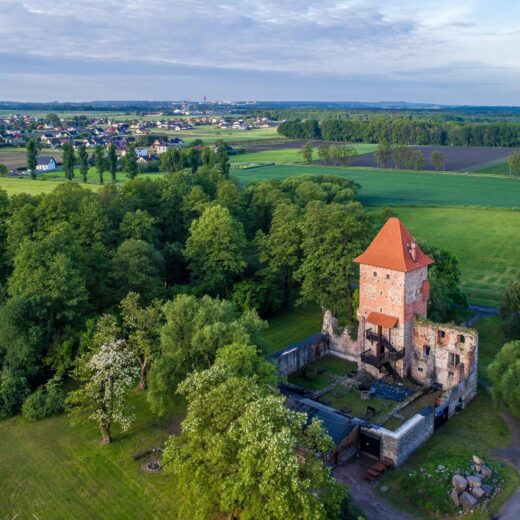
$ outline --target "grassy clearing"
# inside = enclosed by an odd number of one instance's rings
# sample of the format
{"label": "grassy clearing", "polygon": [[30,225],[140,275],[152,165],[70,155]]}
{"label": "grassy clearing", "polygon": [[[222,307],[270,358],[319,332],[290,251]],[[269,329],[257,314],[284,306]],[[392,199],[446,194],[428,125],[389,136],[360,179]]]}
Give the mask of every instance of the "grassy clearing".
{"label": "grassy clearing", "polygon": [[19,418],[0,422],[0,474],[2,478],[0,489],[0,501],[3,518],[12,518],[19,513],[19,518],[62,519],[146,519],[174,517],[176,500],[172,488],[171,478],[162,474],[152,474],[140,469],[139,463],[132,460],[133,455],[154,446],[161,446],[171,431],[176,431],[184,410],[179,404],[168,421],[160,422],[149,413],[144,394],[140,393],[132,397],[138,419],[129,432],[122,435],[117,433],[112,444],[102,448],[98,445],[99,435],[92,423],[86,421],[78,427],[72,427],[64,415],[34,423],[28,423]]}
{"label": "grassy clearing", "polygon": [[200,139],[206,144],[212,144],[217,140],[223,140],[231,144],[237,144],[251,142],[269,142],[274,141],[279,142],[286,139],[278,133],[276,127],[254,129],[245,131],[228,129],[222,129],[212,125],[202,125],[196,126],[189,130],[177,131],[174,130],[154,129],[152,133],[161,134],[181,138],[188,143],[196,139]]}
{"label": "grassy clearing", "polygon": [[500,300],[500,295],[504,288],[520,271],[520,212],[499,210],[448,208],[396,208],[396,212],[403,220],[412,234],[417,238],[452,251],[459,260],[462,273],[462,287],[472,303],[497,306]]}
{"label": "grassy clearing", "polygon": [[269,327],[261,333],[261,339],[263,343],[263,350],[268,354],[278,351],[296,342],[314,334],[320,331],[322,327],[322,314],[318,305],[309,305],[299,306],[280,312],[269,320]]}
{"label": "grassy clearing", "polygon": [[479,331],[479,364],[478,368],[479,374],[479,378],[486,380],[487,376],[486,370],[490,363],[494,360],[495,356],[500,349],[508,340],[503,330],[503,321],[498,317],[487,317],[477,322],[474,326]]}
{"label": "grassy clearing", "polygon": [[307,174],[330,174],[349,178],[361,184],[362,188],[359,197],[360,201],[369,206],[401,206],[422,205],[518,208],[520,199],[520,179],[450,173],[415,172],[399,170],[384,170],[365,168],[350,168],[315,166],[277,165],[243,171],[237,177],[244,183],[276,178],[281,179],[296,175]]}

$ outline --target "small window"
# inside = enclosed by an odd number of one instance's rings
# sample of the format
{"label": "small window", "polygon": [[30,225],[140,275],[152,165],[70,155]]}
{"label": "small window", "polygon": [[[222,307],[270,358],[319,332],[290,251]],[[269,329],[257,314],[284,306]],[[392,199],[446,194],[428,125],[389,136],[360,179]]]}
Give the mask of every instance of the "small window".
{"label": "small window", "polygon": [[377,272],[373,272],[373,276],[376,277],[377,277]]}
{"label": "small window", "polygon": [[446,334],[445,331],[441,330],[439,330],[438,333],[438,341],[440,341],[445,338]]}
{"label": "small window", "polygon": [[460,356],[459,354],[449,353],[448,361],[448,365],[450,368],[454,368],[458,366],[460,363]]}
{"label": "small window", "polygon": [[451,379],[454,377],[454,373],[452,372],[448,372],[448,378]]}
{"label": "small window", "polygon": [[383,311],[383,310],[380,306],[379,311],[381,314]]}
{"label": "small window", "polygon": [[383,295],[383,291],[380,291],[380,295],[382,296]]}
{"label": "small window", "polygon": [[390,275],[388,273],[386,276],[386,279],[390,279]]}
{"label": "small window", "polygon": [[460,343],[465,343],[465,336],[463,335],[458,335],[457,340]]}
{"label": "small window", "polygon": [[426,358],[427,357],[430,355],[430,346],[426,345],[424,345],[423,348],[423,354]]}
{"label": "small window", "polygon": [[423,368],[421,367],[419,367],[417,368],[418,372],[423,372]]}

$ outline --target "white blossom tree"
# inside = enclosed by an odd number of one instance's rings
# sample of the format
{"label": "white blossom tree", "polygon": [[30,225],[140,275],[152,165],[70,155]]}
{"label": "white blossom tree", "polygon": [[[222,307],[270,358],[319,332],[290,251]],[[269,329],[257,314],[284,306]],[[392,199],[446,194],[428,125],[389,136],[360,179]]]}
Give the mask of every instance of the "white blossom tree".
{"label": "white blossom tree", "polygon": [[81,361],[74,374],[85,384],[79,389],[71,393],[67,400],[70,407],[70,411],[73,421],[77,422],[83,418],[85,413],[90,413],[89,419],[97,423],[101,432],[103,445],[110,443],[111,439],[111,428],[114,423],[119,424],[122,430],[127,431],[134,419],[133,415],[127,404],[128,394],[139,374],[139,370],[133,353],[127,349],[125,340],[117,340],[102,345],[92,354]]}

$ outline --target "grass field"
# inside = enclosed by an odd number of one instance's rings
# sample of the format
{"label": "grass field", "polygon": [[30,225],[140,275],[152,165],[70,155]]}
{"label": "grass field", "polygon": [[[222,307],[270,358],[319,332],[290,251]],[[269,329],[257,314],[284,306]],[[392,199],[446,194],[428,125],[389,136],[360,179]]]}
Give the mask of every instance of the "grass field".
{"label": "grass field", "polygon": [[207,144],[212,144],[217,140],[221,139],[230,144],[252,143],[263,142],[279,142],[286,139],[277,133],[276,127],[254,129],[245,131],[240,130],[224,129],[211,125],[203,126],[196,126],[189,130],[178,131],[172,130],[152,129],[152,133],[163,134],[170,136],[179,137],[188,143],[196,139],[200,139]]}
{"label": "grass field", "polygon": [[507,161],[495,161],[486,165],[482,165],[472,171],[476,172],[474,173],[489,174],[504,175],[509,176],[510,172],[509,171],[509,167]]}
{"label": "grass field", "polygon": [[369,206],[406,206],[417,205],[466,206],[516,208],[520,207],[520,179],[475,175],[434,173],[391,170],[313,166],[277,165],[242,171],[238,175],[242,183],[275,178],[281,179],[300,174],[331,174],[349,178],[361,184],[362,188],[358,200]]}
{"label": "grass field", "polygon": [[150,474],[140,469],[140,465],[131,458],[137,453],[162,444],[171,431],[176,431],[184,409],[180,405],[168,421],[160,422],[149,413],[144,394],[140,393],[133,398],[138,420],[127,434],[115,435],[113,444],[103,447],[98,446],[99,436],[93,423],[86,422],[76,427],[71,426],[65,415],[33,423],[17,418],[0,422],[0,518],[11,519],[18,515],[18,519],[73,519],[77,520],[104,519],[150,519],[174,517],[176,499],[173,492],[171,478],[162,474]]}
{"label": "grass field", "polygon": [[435,208],[396,208],[396,213],[405,223],[412,234],[420,240],[424,240],[433,245],[445,248],[453,252],[459,260],[462,274],[462,287],[472,303],[487,305],[498,305],[503,288],[520,273],[520,211],[493,210],[489,209]]}
{"label": "grass field", "polygon": [[[231,156],[229,161],[233,164],[264,163],[289,164],[302,163],[301,148],[292,148],[280,148],[271,150],[267,150]],[[350,145],[355,148],[359,154],[368,153],[374,151],[377,145],[358,143],[355,144]],[[315,152],[315,158],[317,158],[317,154]]]}

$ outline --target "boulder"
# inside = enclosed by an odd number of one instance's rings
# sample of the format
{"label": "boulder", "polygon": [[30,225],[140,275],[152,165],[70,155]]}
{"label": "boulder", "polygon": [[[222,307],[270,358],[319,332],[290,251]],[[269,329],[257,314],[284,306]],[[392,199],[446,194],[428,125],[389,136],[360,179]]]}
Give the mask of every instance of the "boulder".
{"label": "boulder", "polygon": [[478,456],[474,455],[473,456],[473,462],[478,465],[483,465],[484,463]]}
{"label": "boulder", "polygon": [[493,471],[490,467],[486,465],[482,465],[481,472],[483,476],[488,478],[492,476],[493,475]]}
{"label": "boulder", "polygon": [[467,486],[468,486],[468,482],[465,478],[460,475],[456,474],[458,475],[454,475],[452,479],[452,483],[455,489],[460,493],[466,490]]}
{"label": "boulder", "polygon": [[481,487],[481,489],[485,492],[485,496],[488,497],[492,496],[494,489],[492,486],[485,484],[484,483]]}
{"label": "boulder", "polygon": [[443,471],[445,470],[445,466],[441,464],[440,463],[437,467],[438,472],[439,471]]}
{"label": "boulder", "polygon": [[467,478],[467,481],[470,488],[476,487],[480,487],[482,483],[482,480],[480,476],[476,475],[472,475]]}
{"label": "boulder", "polygon": [[482,498],[486,493],[485,492],[481,487],[473,487],[471,491],[473,496],[478,499]]}
{"label": "boulder", "polygon": [[476,498],[467,492],[463,492],[459,497],[460,503],[463,506],[464,510],[472,510],[477,502]]}
{"label": "boulder", "polygon": [[473,467],[475,472],[478,473],[480,473],[482,469],[482,466],[480,465],[475,464]]}
{"label": "boulder", "polygon": [[459,495],[456,489],[454,487],[451,492],[450,497],[456,506],[459,506],[460,504]]}

